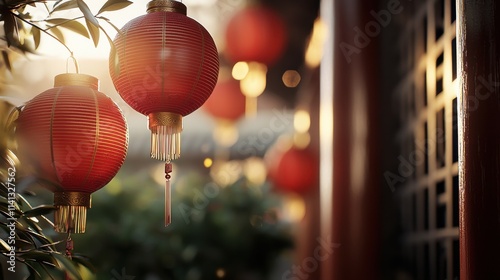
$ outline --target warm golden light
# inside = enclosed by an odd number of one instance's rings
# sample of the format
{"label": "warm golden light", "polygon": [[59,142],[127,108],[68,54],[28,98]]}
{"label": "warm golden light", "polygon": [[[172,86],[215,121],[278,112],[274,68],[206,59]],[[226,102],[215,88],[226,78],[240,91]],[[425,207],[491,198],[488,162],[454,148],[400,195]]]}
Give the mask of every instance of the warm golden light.
{"label": "warm golden light", "polygon": [[219,121],[216,125],[213,133],[213,137],[215,141],[219,146],[228,148],[234,145],[237,141],[239,137],[239,135],[238,130],[234,123]]}
{"label": "warm golden light", "polygon": [[305,57],[306,64],[311,68],[316,68],[320,64],[323,54],[323,47],[326,40],[328,28],[326,24],[319,18],[315,20],[312,34],[310,38]]}
{"label": "warm golden light", "polygon": [[216,274],[218,278],[223,278],[225,275],[225,270],[221,268],[219,268],[218,270],[217,268]]}
{"label": "warm golden light", "polygon": [[249,71],[249,67],[248,63],[244,62],[238,62],[233,66],[232,73],[232,77],[236,80],[243,80],[247,75]]}
{"label": "warm golden light", "polygon": [[242,167],[241,162],[237,161],[231,161],[223,162],[215,161],[210,171],[211,177],[216,184],[222,187],[225,187],[236,182],[240,178],[242,174]]}
{"label": "warm golden light", "polygon": [[210,158],[205,158],[203,163],[205,167],[206,168],[210,168],[212,166],[213,162],[214,161]]}
{"label": "warm golden light", "polygon": [[250,62],[248,65],[249,69],[248,73],[244,79],[240,81],[240,87],[243,94],[248,97],[257,97],[263,93],[266,87],[266,83],[267,67],[263,64],[255,62]]}
{"label": "warm golden light", "polygon": [[310,127],[310,116],[308,112],[304,110],[298,110],[295,112],[294,119],[294,127],[296,132],[301,133],[307,133]]}
{"label": "warm golden light", "polygon": [[304,218],[306,211],[306,206],[303,198],[298,195],[294,193],[289,193],[284,197],[284,201],[282,207],[282,212],[283,218],[287,221],[293,222],[295,223],[300,221]]}
{"label": "warm golden light", "polygon": [[297,87],[301,80],[301,75],[295,70],[286,70],[282,76],[282,80],[285,86],[291,88]]}
{"label": "warm golden light", "polygon": [[263,159],[256,157],[251,157],[246,160],[243,167],[243,172],[248,181],[252,184],[257,185],[262,185],[266,181],[267,173],[267,169]]}
{"label": "warm golden light", "polygon": [[311,138],[310,140],[310,135],[307,131],[306,133],[295,133],[293,138],[294,146],[300,149],[303,149],[310,145]]}

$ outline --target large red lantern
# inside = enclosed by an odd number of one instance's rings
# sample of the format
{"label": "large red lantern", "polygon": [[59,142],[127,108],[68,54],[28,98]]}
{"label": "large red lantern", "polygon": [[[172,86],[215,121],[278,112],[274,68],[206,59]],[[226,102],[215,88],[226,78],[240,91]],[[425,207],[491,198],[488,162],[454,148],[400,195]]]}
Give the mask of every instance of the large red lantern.
{"label": "large red lantern", "polygon": [[230,60],[234,62],[244,61],[249,62],[257,62],[269,65],[275,62],[281,55],[285,47],[287,36],[285,25],[282,19],[271,9],[260,6],[251,6],[238,12],[232,17],[227,26],[226,33],[226,47],[225,52]]}
{"label": "large red lantern", "polygon": [[196,21],[186,16],[186,6],[179,2],[170,0],[156,0],[148,3],[147,14],[133,19],[125,25],[115,39],[116,52],[110,55],[110,72],[114,85],[121,96],[132,108],[148,117],[152,137],[151,142],[151,157],[168,162],[180,156],[180,134],[182,130],[182,118],[202,106],[212,92],[217,81],[219,66],[218,54],[214,41],[206,29]]}
{"label": "large red lantern", "polygon": [[292,146],[284,151],[275,148],[269,152],[272,159],[270,159],[269,170],[268,169],[269,178],[278,191],[304,193],[315,187],[319,173],[319,164],[317,156],[308,148],[301,149],[295,146]]}
{"label": "large red lantern", "polygon": [[217,83],[211,96],[202,107],[208,113],[215,118],[230,121],[236,121],[245,114],[245,96],[241,92],[239,82],[233,79],[224,79],[226,80],[221,80]]}
{"label": "large red lantern", "polygon": [[54,195],[55,215],[55,231],[62,232],[80,233],[85,232],[86,220],[86,213],[91,203],[91,194],[105,185],[114,177],[124,161],[128,145],[128,130],[123,114],[116,104],[98,89],[98,80],[91,76],[80,74],[62,74],[55,77],[54,87],[40,94],[28,102],[20,113],[17,123],[16,132],[21,159],[34,166],[37,172],[37,176],[49,182]]}
{"label": "large red lantern", "polygon": [[212,92],[217,81],[219,69],[219,62],[217,48],[212,38],[206,29],[196,21],[186,16],[187,9],[185,5],[179,2],[171,0],[155,0],[148,3],[147,14],[133,19],[124,26],[114,40],[115,52],[110,54],[110,62],[109,69],[114,85],[121,96],[132,108],[148,117],[151,134],[151,157],[161,160],[166,161],[165,170],[167,182],[165,189],[165,225],[169,225],[171,220],[170,197],[170,185],[169,181],[172,168],[170,161],[180,156],[180,134],[182,130],[182,117],[191,113],[203,105]]}

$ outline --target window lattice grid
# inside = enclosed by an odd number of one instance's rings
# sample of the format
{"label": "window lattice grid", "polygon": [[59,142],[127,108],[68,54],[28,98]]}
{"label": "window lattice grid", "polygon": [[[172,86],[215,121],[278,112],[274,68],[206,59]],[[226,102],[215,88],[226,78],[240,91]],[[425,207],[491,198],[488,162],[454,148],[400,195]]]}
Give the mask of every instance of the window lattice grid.
{"label": "window lattice grid", "polygon": [[430,280],[459,279],[458,262],[458,168],[457,104],[456,97],[457,88],[455,6],[455,0],[429,0],[418,3],[411,12],[407,11],[403,24],[399,44],[401,62],[399,69],[401,76],[395,95],[400,103],[399,119],[401,125],[397,137],[400,144],[401,156],[408,164],[411,171],[402,187],[398,189],[404,236],[406,256],[413,266],[414,280]]}

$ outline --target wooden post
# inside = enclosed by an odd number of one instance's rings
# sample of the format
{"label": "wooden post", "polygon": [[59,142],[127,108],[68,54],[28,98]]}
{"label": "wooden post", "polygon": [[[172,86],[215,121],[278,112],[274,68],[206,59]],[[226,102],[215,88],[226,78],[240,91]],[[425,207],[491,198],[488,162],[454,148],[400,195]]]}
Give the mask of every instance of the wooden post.
{"label": "wooden post", "polygon": [[457,28],[459,75],[460,80],[459,91],[459,137],[460,141],[459,158],[460,193],[460,274],[462,280],[479,280],[500,279],[500,2],[496,0],[457,0]]}

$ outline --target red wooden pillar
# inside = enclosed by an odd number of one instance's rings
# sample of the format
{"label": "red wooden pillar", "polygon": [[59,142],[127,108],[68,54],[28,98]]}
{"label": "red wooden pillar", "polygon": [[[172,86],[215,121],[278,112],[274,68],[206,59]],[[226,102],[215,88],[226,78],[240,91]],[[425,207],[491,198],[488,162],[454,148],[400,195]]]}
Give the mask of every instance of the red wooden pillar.
{"label": "red wooden pillar", "polygon": [[496,0],[457,0],[457,32],[460,78],[459,93],[460,147],[459,154],[460,200],[460,271],[462,280],[479,280],[500,279],[500,2]]}
{"label": "red wooden pillar", "polygon": [[333,80],[333,101],[334,123],[333,158],[332,233],[332,242],[340,243],[340,247],[334,250],[329,267],[325,269],[329,272],[323,274],[323,279],[350,280],[379,279],[380,259],[380,211],[381,173],[379,169],[379,122],[380,98],[378,90],[379,56],[377,47],[383,27],[372,14],[378,11],[377,1],[367,0],[353,0],[349,1],[337,0],[334,4],[334,20],[333,63],[334,67]]}

